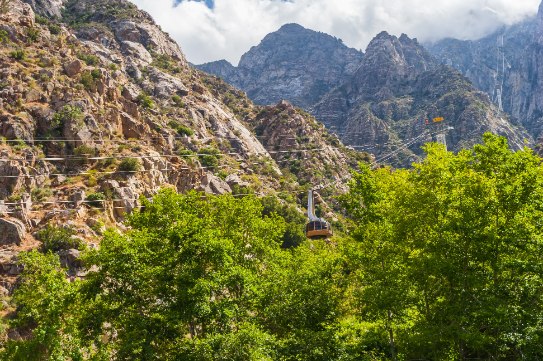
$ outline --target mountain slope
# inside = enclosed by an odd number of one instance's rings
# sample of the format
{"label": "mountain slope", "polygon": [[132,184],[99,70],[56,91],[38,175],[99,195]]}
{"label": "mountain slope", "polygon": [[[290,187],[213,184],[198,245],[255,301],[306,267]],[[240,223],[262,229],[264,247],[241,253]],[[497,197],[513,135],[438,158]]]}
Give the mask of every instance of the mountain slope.
{"label": "mountain slope", "polygon": [[[338,189],[343,189],[350,167],[360,156],[348,150],[322,128],[316,128],[314,119],[293,109],[282,115],[300,138],[296,144],[277,146],[259,141],[253,130],[258,125],[264,134],[275,134],[281,140],[281,127],[275,127],[274,115],[255,105],[242,93],[218,79],[190,67],[180,49],[150,18],[127,1],[83,0],[65,2],[62,25],[53,18],[35,17],[30,5],[14,0],[9,14],[0,17],[0,26],[3,46],[0,50],[0,138],[0,230],[0,275],[9,271],[18,250],[37,246],[38,231],[61,225],[81,239],[94,241],[107,225],[122,227],[125,216],[140,205],[139,197],[149,197],[165,186],[182,192],[194,189],[211,193],[251,193],[265,194],[290,193],[289,202],[300,204],[308,182],[324,182],[326,177],[312,176],[325,166],[335,178]],[[304,167],[296,170],[289,165],[299,158]],[[314,147],[322,150],[302,156],[304,150]],[[281,157],[290,154],[288,161]]]}
{"label": "mountain slope", "polygon": [[[418,42],[403,35],[399,38],[383,32],[374,38],[368,46],[363,62],[352,78],[326,95],[311,111],[316,117],[340,136],[346,144],[360,146],[376,155],[377,159],[407,166],[420,151],[420,146],[426,142],[434,140],[437,133],[443,132],[441,127],[451,127],[446,138],[451,150],[456,150],[479,141],[486,130],[507,136],[513,146],[520,147],[527,135],[509,123],[503,114],[499,114],[490,102],[487,96],[473,87],[467,79],[447,66],[441,66]],[[444,117],[446,121],[442,124],[433,124],[432,118]]]}
{"label": "mountain slope", "polygon": [[258,46],[253,47],[243,55],[237,68],[224,60],[196,66],[201,70],[220,76],[229,83],[245,91],[252,100],[259,104],[274,104],[283,99],[287,99],[295,105],[306,108],[315,103],[329,90],[343,81],[355,72],[364,54],[356,50],[346,47],[341,40],[326,34],[306,29],[296,24],[285,24],[277,31],[267,35]]}

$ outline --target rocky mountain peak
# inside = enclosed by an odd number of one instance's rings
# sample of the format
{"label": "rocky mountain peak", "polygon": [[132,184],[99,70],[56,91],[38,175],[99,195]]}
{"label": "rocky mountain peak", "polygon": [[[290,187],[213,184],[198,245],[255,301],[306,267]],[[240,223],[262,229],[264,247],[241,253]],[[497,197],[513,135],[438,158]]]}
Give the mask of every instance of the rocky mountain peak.
{"label": "rocky mountain peak", "polygon": [[369,44],[366,50],[366,56],[363,63],[368,64],[377,61],[388,63],[394,63],[395,67],[401,66],[405,67],[414,68],[414,70],[426,70],[431,67],[435,67],[437,64],[436,60],[421,46],[416,39],[409,38],[406,34],[402,34],[399,38],[384,31],[376,36]]}
{"label": "rocky mountain peak", "polygon": [[436,60],[418,43],[416,39],[412,39],[403,33],[399,38],[384,31],[374,38],[367,47],[364,59],[361,66],[357,71],[354,77],[355,81],[354,86],[364,89],[362,92],[372,97],[376,95],[383,99],[394,95],[402,91],[400,81],[404,83],[413,79],[423,72],[435,68],[438,64]]}
{"label": "rocky mountain peak", "polygon": [[238,66],[234,72],[228,64],[215,62],[201,65],[200,69],[222,77],[228,82],[247,92],[250,98],[258,104],[275,104],[282,99],[287,99],[297,106],[307,107],[315,103],[328,91],[352,75],[359,66],[363,56],[362,52],[345,46],[341,40],[332,36],[305,28],[297,24],[285,24],[281,28],[265,37],[258,46],[254,46],[242,56]]}
{"label": "rocky mountain peak", "polygon": [[303,31],[309,32],[311,31],[296,23],[289,23],[282,25],[277,32],[278,33],[288,33],[301,32],[305,32]]}
{"label": "rocky mountain peak", "polygon": [[132,2],[125,0],[69,0],[65,2],[62,20],[74,28],[77,37],[82,40],[91,42],[102,48],[119,50],[131,60],[133,70],[132,73],[136,78],[141,76],[137,70],[135,64],[149,64],[155,61],[165,62],[169,58],[173,58],[182,67],[187,68],[188,64],[177,43],[157,25],[149,14],[139,9]]}

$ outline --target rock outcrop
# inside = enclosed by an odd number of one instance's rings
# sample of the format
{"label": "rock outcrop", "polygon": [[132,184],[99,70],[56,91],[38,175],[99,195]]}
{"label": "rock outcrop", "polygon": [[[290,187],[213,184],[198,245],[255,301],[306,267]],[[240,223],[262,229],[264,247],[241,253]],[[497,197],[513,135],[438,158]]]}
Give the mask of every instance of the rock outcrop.
{"label": "rock outcrop", "polygon": [[320,32],[313,31],[296,24],[286,24],[277,31],[267,35],[258,46],[253,47],[243,55],[237,67],[223,60],[198,66],[201,70],[221,77],[231,84],[245,91],[255,103],[268,105],[275,104],[284,98],[295,105],[306,108],[316,103],[323,95],[349,77],[356,71],[363,57],[363,53],[344,45],[341,40]]}
{"label": "rock outcrop", "polygon": [[62,13],[62,9],[66,0],[24,0],[26,3],[30,4],[35,11],[39,14],[43,16],[49,17],[60,18]]}
{"label": "rock outcrop", "polygon": [[7,217],[0,217],[0,245],[20,245],[25,239],[26,233],[24,224],[21,221]]}

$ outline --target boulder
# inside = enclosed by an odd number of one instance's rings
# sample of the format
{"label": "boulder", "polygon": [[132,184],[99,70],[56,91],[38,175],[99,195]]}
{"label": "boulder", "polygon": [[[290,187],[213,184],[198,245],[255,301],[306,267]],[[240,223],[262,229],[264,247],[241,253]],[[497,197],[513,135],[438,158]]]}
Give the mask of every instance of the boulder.
{"label": "boulder", "polygon": [[20,162],[16,161],[10,161],[8,162],[0,162],[0,173],[3,177],[0,180],[0,198],[4,198],[8,197],[18,190],[24,186],[25,182],[24,171],[23,167]]}
{"label": "boulder", "polygon": [[220,194],[231,193],[232,191],[230,187],[226,182],[214,175],[209,173],[205,173],[201,179],[201,190],[207,193]]}
{"label": "boulder", "polygon": [[33,137],[35,124],[31,116],[28,113],[22,112],[17,115],[11,115],[7,114],[0,116],[0,135],[8,139],[12,139],[31,140]]}
{"label": "boulder", "polygon": [[24,241],[26,234],[25,225],[19,220],[7,217],[0,217],[0,245],[20,245]]}
{"label": "boulder", "polygon": [[237,186],[240,187],[249,187],[252,185],[248,182],[244,181],[236,174],[231,174],[227,176],[225,180],[227,184],[231,187]]}
{"label": "boulder", "polygon": [[122,124],[122,129],[124,137],[128,139],[131,138],[136,138],[134,139],[140,138],[144,134],[148,134],[150,131],[149,126],[136,120],[126,113],[122,112],[120,115]]}
{"label": "boulder", "polygon": [[77,190],[71,197],[70,199],[73,203],[74,201],[74,208],[78,208],[82,205],[86,198],[86,194],[84,190],[83,189],[79,189],[81,190]]}
{"label": "boulder", "polygon": [[[22,270],[22,265],[18,261],[17,254],[18,256],[18,251],[6,249],[0,249],[0,275],[15,276],[20,274]],[[5,286],[5,284],[2,285]]]}
{"label": "boulder", "polygon": [[63,66],[65,72],[69,77],[73,77],[80,73],[83,67],[83,63],[78,59],[77,59],[70,61],[66,62]]}
{"label": "boulder", "polygon": [[119,21],[114,24],[114,32],[116,37],[119,42],[124,42],[128,41],[141,43],[141,36],[140,31],[137,26],[135,22],[127,20],[123,21]]}
{"label": "boulder", "polygon": [[171,75],[159,70],[155,68],[151,68],[149,72],[149,77],[153,84],[154,84],[154,88],[153,92],[156,97],[167,99],[176,94],[184,96],[190,94],[187,88],[181,80]]}
{"label": "boulder", "polygon": [[34,89],[30,89],[26,94],[25,99],[26,97],[26,101],[30,103],[37,102],[41,100],[41,94],[38,90]]}
{"label": "boulder", "polygon": [[61,11],[64,4],[64,0],[24,0],[24,2],[29,3],[36,12],[41,15],[47,17],[54,17],[61,18]]}

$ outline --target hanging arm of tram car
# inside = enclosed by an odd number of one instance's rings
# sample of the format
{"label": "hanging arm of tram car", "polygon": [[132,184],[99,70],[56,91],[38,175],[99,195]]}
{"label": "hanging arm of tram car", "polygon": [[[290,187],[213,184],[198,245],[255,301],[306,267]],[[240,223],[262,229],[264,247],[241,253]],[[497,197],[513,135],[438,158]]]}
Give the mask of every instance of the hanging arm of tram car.
{"label": "hanging arm of tram car", "polygon": [[309,189],[308,196],[308,205],[307,210],[309,221],[306,226],[306,236],[311,239],[327,238],[332,236],[333,234],[331,226],[328,222],[321,218],[316,217],[315,213],[314,204],[314,191]]}

